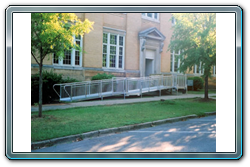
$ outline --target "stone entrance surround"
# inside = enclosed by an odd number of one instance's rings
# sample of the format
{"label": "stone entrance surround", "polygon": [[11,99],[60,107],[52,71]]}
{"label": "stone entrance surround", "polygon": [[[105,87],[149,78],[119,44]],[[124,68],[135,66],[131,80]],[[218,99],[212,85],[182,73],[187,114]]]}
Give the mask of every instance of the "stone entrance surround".
{"label": "stone entrance surround", "polygon": [[139,67],[140,73],[140,77],[145,77],[146,67],[146,62],[147,54],[146,56],[147,50],[151,50],[155,52],[154,57],[149,58],[152,59],[154,64],[153,67],[153,74],[161,73],[161,54],[164,43],[163,43],[166,37],[156,28],[154,27],[151,28],[147,29],[140,32],[139,31],[140,49],[140,69]]}

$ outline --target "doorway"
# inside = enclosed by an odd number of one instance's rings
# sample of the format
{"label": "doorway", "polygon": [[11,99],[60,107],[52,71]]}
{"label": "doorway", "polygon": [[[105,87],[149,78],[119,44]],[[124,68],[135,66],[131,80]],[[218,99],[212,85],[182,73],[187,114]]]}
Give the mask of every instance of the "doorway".
{"label": "doorway", "polygon": [[153,71],[154,67],[153,63],[155,61],[152,59],[146,59],[145,62],[145,69],[146,67],[145,72],[145,76],[147,77],[154,73],[154,69]]}
{"label": "doorway", "polygon": [[152,74],[154,74],[154,67],[155,69],[154,65],[155,55],[155,50],[151,50],[147,49],[146,51],[145,62],[145,76],[147,77],[151,75]]}

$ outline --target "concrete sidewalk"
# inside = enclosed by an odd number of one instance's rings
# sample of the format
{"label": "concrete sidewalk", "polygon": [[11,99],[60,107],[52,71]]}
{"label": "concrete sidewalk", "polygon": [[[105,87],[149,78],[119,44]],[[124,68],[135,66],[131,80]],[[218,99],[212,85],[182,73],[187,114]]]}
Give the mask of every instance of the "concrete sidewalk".
{"label": "concrete sidewalk", "polygon": [[[193,98],[200,97],[204,97],[204,94],[182,94],[178,95],[172,95],[160,96],[148,97],[144,97],[121,99],[109,99],[105,100],[86,101],[81,102],[63,103],[47,105],[43,105],[42,110],[43,108],[43,111],[49,110],[64,109],[78,107],[87,107],[91,106],[108,105],[121,104],[136,103],[143,102],[158,101],[162,99],[166,100],[179,99]],[[38,106],[31,106],[31,112],[37,112],[38,110]],[[211,96],[216,96],[216,94],[209,94],[209,98]]]}

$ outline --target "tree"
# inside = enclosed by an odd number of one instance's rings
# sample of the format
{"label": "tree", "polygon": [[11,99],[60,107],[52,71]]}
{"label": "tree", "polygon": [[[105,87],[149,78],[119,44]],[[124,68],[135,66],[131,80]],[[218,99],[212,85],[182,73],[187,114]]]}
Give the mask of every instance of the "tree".
{"label": "tree", "polygon": [[32,13],[31,16],[31,54],[34,59],[39,66],[39,111],[38,116],[41,117],[42,115],[42,87],[43,83],[42,76],[43,61],[45,57],[49,55],[54,54],[57,59],[62,59],[64,56],[64,51],[69,50],[73,48],[77,49],[81,51],[81,47],[77,45],[77,44],[73,42],[73,35],[77,36],[79,35],[83,36],[85,33],[89,33],[93,27],[92,28],[93,22],[91,22],[87,19],[83,22],[79,19],[78,19],[76,15],[72,13]]}
{"label": "tree", "polygon": [[205,86],[204,99],[208,99],[208,78],[211,77],[212,67],[216,65],[216,13],[176,13],[172,15],[172,19],[176,19],[175,24],[173,27],[173,32],[170,43],[167,50],[173,50],[182,51],[178,58],[180,59],[180,64],[179,71],[185,73],[188,71],[191,71],[194,65],[201,65],[202,69],[204,69],[204,72],[202,76],[205,81]]}

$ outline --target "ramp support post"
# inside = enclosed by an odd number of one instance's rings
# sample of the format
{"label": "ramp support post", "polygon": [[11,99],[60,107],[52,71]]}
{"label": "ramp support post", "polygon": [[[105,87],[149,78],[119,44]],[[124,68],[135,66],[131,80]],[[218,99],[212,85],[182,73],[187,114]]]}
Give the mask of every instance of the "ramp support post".
{"label": "ramp support post", "polygon": [[125,101],[126,88],[126,84],[127,78],[123,80],[123,87],[124,95],[124,99]]}
{"label": "ramp support post", "polygon": [[142,80],[140,78],[140,87],[141,99],[142,97]]}
{"label": "ramp support post", "polygon": [[161,80],[162,82],[162,78],[159,79],[161,79],[159,82],[158,80],[159,93],[160,98],[161,96],[161,86],[160,82]]}
{"label": "ramp support post", "polygon": [[71,98],[70,96],[71,99],[71,103],[72,101],[72,84],[71,87]]}
{"label": "ramp support post", "polygon": [[103,100],[102,89],[102,79],[100,82],[100,88],[101,96],[101,100]]}

